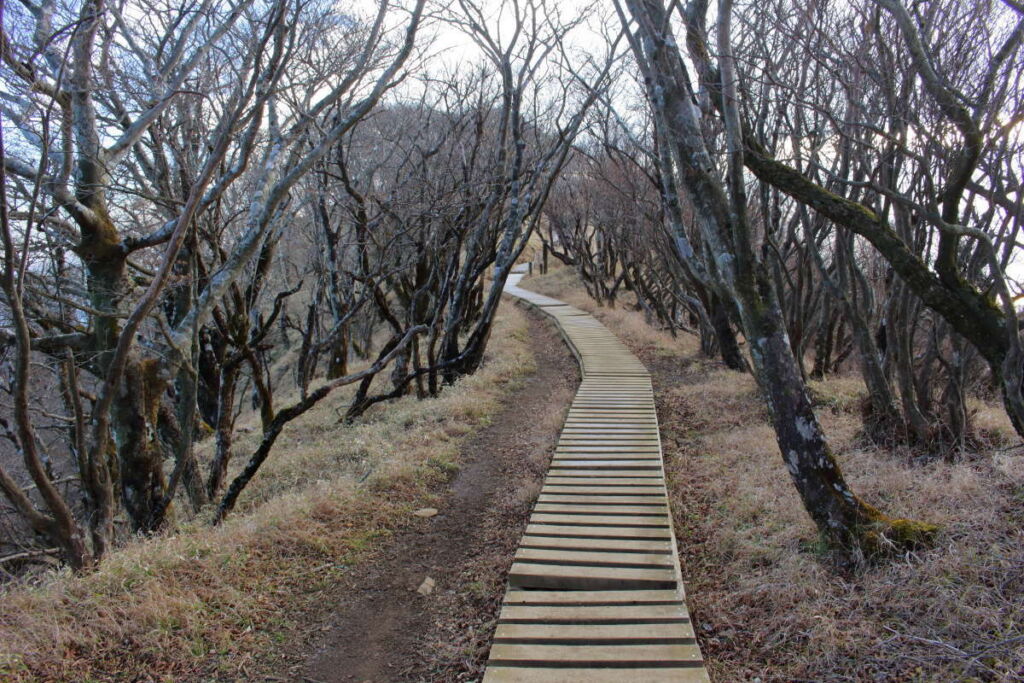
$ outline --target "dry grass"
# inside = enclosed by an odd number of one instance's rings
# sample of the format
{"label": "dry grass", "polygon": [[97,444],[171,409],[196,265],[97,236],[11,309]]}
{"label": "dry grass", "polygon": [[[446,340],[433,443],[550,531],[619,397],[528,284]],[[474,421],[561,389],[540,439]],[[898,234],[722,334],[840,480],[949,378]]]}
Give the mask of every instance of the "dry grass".
{"label": "dry grass", "polygon": [[[79,577],[61,573],[34,588],[8,588],[0,602],[0,675],[1,680],[244,680],[273,664],[277,648],[364,551],[407,519],[412,510],[429,502],[458,467],[460,438],[486,423],[499,408],[503,396],[534,368],[524,313],[507,304],[500,313],[484,367],[435,399],[421,402],[411,398],[375,408],[355,427],[338,425],[336,411],[345,407],[345,395],[332,396],[288,428],[233,516],[216,530],[196,522],[180,525],[173,534],[136,542],[108,558],[95,573]],[[250,444],[243,439],[238,452],[244,454]]]}
{"label": "dry grass", "polygon": [[[699,356],[691,339],[674,340],[663,332],[637,330],[642,314],[601,310],[597,315],[630,344],[653,370],[666,455],[666,465],[690,606],[714,681],[1021,681],[1024,675],[1024,458],[1001,407],[976,403],[977,421],[993,438],[992,449],[953,463],[911,464],[900,454],[863,446],[857,405],[864,389],[857,377],[832,378],[812,386],[823,425],[855,491],[887,512],[936,522],[944,526],[935,547],[863,569],[854,575],[833,569],[784,469],[754,381]],[[565,269],[528,282],[527,286],[593,311]]]}

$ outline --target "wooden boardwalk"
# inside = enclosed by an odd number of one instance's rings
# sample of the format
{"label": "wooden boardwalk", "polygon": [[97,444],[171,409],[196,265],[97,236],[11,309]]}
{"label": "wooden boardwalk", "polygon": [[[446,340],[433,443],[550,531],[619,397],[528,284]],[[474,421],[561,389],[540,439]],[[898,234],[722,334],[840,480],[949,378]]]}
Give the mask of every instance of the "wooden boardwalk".
{"label": "wooden boardwalk", "polygon": [[511,568],[509,582],[483,683],[518,681],[537,683],[640,683],[670,681],[693,683],[709,681],[688,615],[666,494],[659,432],[650,377],[643,365],[608,329],[584,311],[518,287],[519,275],[514,273],[504,291],[538,308],[552,318],[580,363],[583,378],[567,418],[549,470]]}

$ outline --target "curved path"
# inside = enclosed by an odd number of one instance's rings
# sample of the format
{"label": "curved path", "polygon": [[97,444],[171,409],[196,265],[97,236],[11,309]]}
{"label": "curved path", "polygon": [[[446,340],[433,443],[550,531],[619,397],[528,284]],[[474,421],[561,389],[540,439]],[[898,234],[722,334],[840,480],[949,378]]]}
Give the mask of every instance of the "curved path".
{"label": "curved path", "polygon": [[509,573],[509,582],[483,683],[518,681],[534,683],[708,682],[686,606],[665,487],[659,432],[650,377],[642,363],[608,330],[591,315],[557,300],[517,287],[522,274],[510,275],[505,291],[552,317],[579,362],[583,379],[567,417],[551,466]]}

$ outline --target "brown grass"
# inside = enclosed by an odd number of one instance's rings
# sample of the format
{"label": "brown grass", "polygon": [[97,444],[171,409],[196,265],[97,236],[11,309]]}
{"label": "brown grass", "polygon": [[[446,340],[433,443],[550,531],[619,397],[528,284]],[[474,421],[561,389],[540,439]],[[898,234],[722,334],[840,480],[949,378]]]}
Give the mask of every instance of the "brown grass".
{"label": "brown grass", "polygon": [[[0,680],[148,680],[249,679],[255,671],[272,667],[276,649],[338,579],[368,549],[408,519],[411,511],[430,502],[458,467],[460,440],[495,415],[503,396],[534,368],[523,312],[507,304],[500,313],[484,367],[431,401],[409,399],[375,407],[357,426],[338,425],[337,412],[345,408],[345,394],[333,396],[289,426],[233,516],[216,530],[200,522],[180,523],[173,533],[134,543],[105,560],[98,570],[86,576],[54,575],[37,587],[9,587],[0,597]],[[244,455],[256,434],[243,438],[238,451]]]}
{"label": "brown grass", "polygon": [[[863,446],[857,405],[864,389],[857,376],[836,377],[814,384],[819,416],[854,490],[887,512],[942,524],[943,529],[934,547],[862,569],[853,575],[833,569],[782,465],[772,430],[752,379],[699,356],[694,340],[642,327],[643,315],[620,307],[617,311],[597,310],[597,315],[629,344],[653,371],[665,448],[667,472],[689,604],[714,681],[1020,681],[1024,677],[1024,456],[1000,406],[975,403],[978,422],[993,438],[991,450],[967,455],[955,463],[912,464],[900,454]],[[595,311],[565,268],[526,282],[528,287]]]}

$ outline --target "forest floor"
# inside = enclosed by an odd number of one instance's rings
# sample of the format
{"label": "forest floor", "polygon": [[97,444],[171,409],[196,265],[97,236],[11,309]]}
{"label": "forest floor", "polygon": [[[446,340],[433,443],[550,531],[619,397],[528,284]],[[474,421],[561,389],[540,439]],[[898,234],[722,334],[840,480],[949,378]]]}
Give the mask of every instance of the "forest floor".
{"label": "forest floor", "polygon": [[[354,425],[340,424],[352,388],[340,389],[289,427],[231,515],[220,527],[209,527],[205,514],[191,519],[183,514],[166,533],[129,542],[87,575],[53,572],[0,587],[0,681],[212,681],[299,680],[332,665],[316,658],[323,646],[356,641],[363,657],[378,652],[381,669],[365,670],[370,680],[389,681],[396,670],[429,680],[464,680],[482,665],[513,549],[575,385],[575,363],[552,330],[509,302],[501,308],[482,369],[429,400],[404,399],[375,406]],[[258,415],[243,414],[239,419],[235,472],[259,441]],[[438,583],[432,595],[424,598],[412,591],[427,573]],[[382,644],[375,650],[362,630],[369,625],[379,630]],[[424,507],[438,508],[441,514],[426,520],[413,514]],[[382,604],[372,594],[385,583],[390,592]],[[198,446],[199,457],[209,457],[209,445]],[[348,623],[345,615],[374,620]],[[327,671],[337,680],[343,669]]]}
{"label": "forest floor", "polygon": [[[467,681],[477,679],[485,661],[511,558],[576,384],[577,366],[550,325],[505,302],[482,370],[430,401],[407,399],[373,409],[358,425],[339,426],[346,396],[339,394],[287,433],[231,519],[214,530],[201,520],[181,521],[172,533],[133,542],[85,577],[59,573],[29,587],[7,586],[0,595],[0,680],[233,681]],[[695,339],[654,330],[632,306],[597,307],[565,268],[523,284],[592,312],[630,347],[653,373],[668,481],[689,605],[710,673],[716,683],[807,681],[1024,681],[1024,454],[999,406],[973,403],[980,447],[949,462],[870,446],[860,436],[861,383],[854,373],[812,384],[817,411],[853,489],[887,512],[943,525],[934,547],[850,570],[837,568],[820,544],[782,465],[754,380],[699,355]],[[243,425],[240,453],[253,445],[259,434]],[[415,591],[428,576],[436,583],[428,596]],[[433,518],[415,516],[425,506],[439,510]]]}
{"label": "forest floor", "polygon": [[[530,343],[538,369],[511,394],[489,424],[462,443],[461,470],[438,501],[439,515],[418,521],[393,536],[325,597],[324,606],[332,612],[320,629],[311,631],[313,652],[306,663],[301,680],[320,683],[347,681],[475,681],[482,671],[505,588],[505,578],[533,501],[536,497],[578,381],[577,365],[551,324],[530,313]],[[436,583],[427,596],[415,592],[428,577]]]}
{"label": "forest floor", "polygon": [[856,371],[811,384],[816,410],[851,485],[858,494],[890,514],[922,519],[943,525],[934,547],[851,569],[839,569],[823,549],[784,468],[754,379],[701,356],[695,338],[681,333],[677,339],[646,324],[643,314],[622,302],[616,308],[598,307],[585,293],[570,268],[525,280],[523,286],[590,311],[614,332],[642,359],[653,375],[671,501],[689,607],[713,682],[867,681],[1024,681],[1024,453],[1000,405],[973,402],[980,447],[949,462],[923,454],[881,449],[864,442],[860,432],[860,402],[864,389]]}

